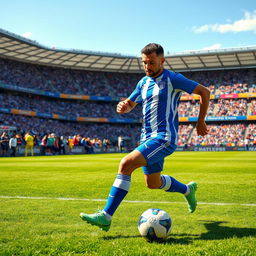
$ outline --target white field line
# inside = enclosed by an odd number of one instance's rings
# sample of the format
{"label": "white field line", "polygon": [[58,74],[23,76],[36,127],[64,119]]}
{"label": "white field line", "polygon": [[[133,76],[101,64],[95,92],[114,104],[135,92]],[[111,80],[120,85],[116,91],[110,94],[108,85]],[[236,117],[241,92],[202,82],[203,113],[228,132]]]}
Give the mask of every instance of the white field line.
{"label": "white field line", "polygon": [[[52,197],[39,197],[19,196],[0,196],[0,199],[24,199],[43,200],[54,200],[73,201],[90,201],[103,202],[108,201],[105,199],[96,199],[76,198],[70,198],[60,197],[56,198]],[[256,204],[252,203],[253,204],[247,204],[231,203],[227,203],[209,202],[198,202],[198,204],[204,205],[208,205],[227,206],[250,206],[255,207],[256,205]],[[123,200],[123,202],[130,203],[147,203],[170,204],[183,204],[186,202],[181,202],[161,201],[148,201],[130,200]]]}

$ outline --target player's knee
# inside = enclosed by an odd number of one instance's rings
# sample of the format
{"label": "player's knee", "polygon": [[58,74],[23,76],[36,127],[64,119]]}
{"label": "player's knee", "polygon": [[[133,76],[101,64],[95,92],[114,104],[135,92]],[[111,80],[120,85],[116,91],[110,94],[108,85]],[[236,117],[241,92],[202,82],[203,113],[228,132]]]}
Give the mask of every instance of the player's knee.
{"label": "player's knee", "polygon": [[126,157],[124,157],[121,161],[119,167],[119,173],[126,175],[131,175],[131,174],[136,168],[135,164],[132,158]]}

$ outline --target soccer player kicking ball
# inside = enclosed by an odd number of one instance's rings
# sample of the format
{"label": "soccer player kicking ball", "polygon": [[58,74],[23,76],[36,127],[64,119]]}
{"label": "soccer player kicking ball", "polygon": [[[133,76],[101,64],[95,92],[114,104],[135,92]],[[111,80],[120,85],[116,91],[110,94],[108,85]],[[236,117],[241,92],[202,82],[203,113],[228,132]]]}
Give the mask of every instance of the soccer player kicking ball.
{"label": "soccer player kicking ball", "polygon": [[107,232],[110,228],[112,217],[118,207],[128,192],[130,187],[132,172],[142,166],[147,187],[151,189],[162,189],[168,192],[177,192],[183,194],[188,204],[188,208],[191,213],[196,210],[197,202],[196,198],[197,182],[191,182],[186,185],[167,175],[161,175],[162,170],[165,157],[171,155],[175,150],[177,146],[178,136],[178,107],[181,94],[184,91],[190,94],[194,93],[201,96],[200,106],[200,110],[196,127],[198,135],[204,136],[208,134],[208,130],[205,122],[210,96],[210,91],[205,87],[192,80],[187,79],[183,75],[164,69],[164,51],[161,45],[153,43],[147,45],[141,50],[143,66],[146,74],[138,83],[135,89],[127,99],[118,103],[117,108],[117,113],[121,114],[130,112],[138,103],[142,104],[143,112],[143,121],[140,144],[137,148],[123,158],[120,163],[117,176],[110,191],[108,199],[104,209],[93,214],[80,213],[80,217],[85,221],[96,226]]}

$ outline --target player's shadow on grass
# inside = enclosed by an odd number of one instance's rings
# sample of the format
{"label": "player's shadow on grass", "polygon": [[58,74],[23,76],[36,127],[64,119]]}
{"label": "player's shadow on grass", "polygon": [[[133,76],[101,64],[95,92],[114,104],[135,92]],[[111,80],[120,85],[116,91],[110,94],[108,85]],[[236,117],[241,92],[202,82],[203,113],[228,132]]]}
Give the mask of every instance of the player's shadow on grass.
{"label": "player's shadow on grass", "polygon": [[222,226],[220,225],[228,222],[222,221],[209,221],[205,222],[204,220],[204,226],[206,227],[207,231],[206,233],[202,233],[198,238],[198,239],[203,240],[218,240],[236,237],[241,238],[251,236],[256,236],[256,229],[254,228],[244,228],[234,227]]}
{"label": "player's shadow on grass", "polygon": [[203,224],[206,228],[207,232],[200,234],[188,234],[184,233],[178,234],[172,234],[171,232],[170,238],[167,239],[166,243],[171,244],[187,244],[191,243],[196,240],[219,240],[231,238],[236,237],[236,238],[240,238],[252,236],[256,236],[256,229],[254,228],[241,228],[235,227],[221,226],[221,224],[224,224],[229,222],[221,221],[204,221]]}

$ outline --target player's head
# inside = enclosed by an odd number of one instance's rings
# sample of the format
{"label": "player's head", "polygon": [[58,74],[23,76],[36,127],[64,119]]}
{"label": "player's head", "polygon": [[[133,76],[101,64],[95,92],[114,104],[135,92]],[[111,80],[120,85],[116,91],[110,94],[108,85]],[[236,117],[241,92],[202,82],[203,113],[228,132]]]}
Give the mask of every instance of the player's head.
{"label": "player's head", "polygon": [[154,43],[151,43],[147,45],[141,50],[142,58],[143,65],[146,75],[152,77],[156,77],[161,74],[164,68],[163,66],[164,64],[165,59],[164,56],[164,51],[162,46],[158,44]]}

